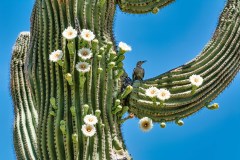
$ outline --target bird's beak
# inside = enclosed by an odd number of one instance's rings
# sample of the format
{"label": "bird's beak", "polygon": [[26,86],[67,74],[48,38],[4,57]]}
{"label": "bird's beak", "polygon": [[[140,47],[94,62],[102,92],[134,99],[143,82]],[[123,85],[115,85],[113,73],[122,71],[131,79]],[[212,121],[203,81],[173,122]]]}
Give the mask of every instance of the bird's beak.
{"label": "bird's beak", "polygon": [[141,62],[143,63],[148,62],[146,61],[148,60],[144,60],[144,61]]}

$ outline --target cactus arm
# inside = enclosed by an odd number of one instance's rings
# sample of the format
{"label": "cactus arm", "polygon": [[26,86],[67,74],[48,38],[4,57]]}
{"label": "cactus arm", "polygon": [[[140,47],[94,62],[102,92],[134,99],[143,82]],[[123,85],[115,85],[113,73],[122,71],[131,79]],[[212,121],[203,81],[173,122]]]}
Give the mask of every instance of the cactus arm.
{"label": "cactus arm", "polygon": [[118,3],[119,6],[122,11],[135,14],[138,14],[150,12],[157,13],[159,9],[163,8],[164,7],[173,2],[175,1],[173,0],[139,0],[119,0]]}
{"label": "cactus arm", "polygon": [[27,53],[29,47],[30,35],[26,32],[21,32],[13,48],[13,53],[11,63],[11,92],[13,100],[14,106],[15,115],[14,130],[14,145],[16,149],[17,155],[16,153],[18,159],[37,159],[37,138],[36,134],[38,122],[38,116],[37,111],[35,107],[33,98],[27,81],[24,74],[24,66]]}
{"label": "cactus arm", "polygon": [[[228,1],[222,14],[220,17],[218,26],[212,39],[204,49],[200,55],[190,62],[175,69],[169,71],[159,76],[140,82],[136,82],[133,84],[134,88],[133,92],[130,97],[129,104],[130,102],[130,111],[137,115],[139,117],[147,116],[152,118],[155,122],[168,121],[173,121],[180,118],[184,118],[198,111],[217,97],[230,83],[238,72],[240,67],[239,44],[240,46],[240,21],[239,17],[240,1]],[[155,86],[158,88],[166,88],[172,93],[171,98],[168,100],[161,106],[159,102],[155,103],[148,97],[145,94],[146,89],[151,86]],[[189,80],[189,77],[194,74],[201,75],[204,80],[203,84],[197,89],[195,93],[192,93],[192,86]]]}

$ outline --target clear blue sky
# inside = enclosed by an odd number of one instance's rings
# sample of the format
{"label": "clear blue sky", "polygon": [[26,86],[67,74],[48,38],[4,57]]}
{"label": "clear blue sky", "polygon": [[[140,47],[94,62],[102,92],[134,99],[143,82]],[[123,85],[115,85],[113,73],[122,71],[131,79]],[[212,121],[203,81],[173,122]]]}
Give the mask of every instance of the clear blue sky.
{"label": "clear blue sky", "polygon": [[[217,24],[218,17],[225,4],[225,0],[176,0],[176,2],[160,11],[157,15],[150,14],[144,15],[133,15],[121,13],[118,9],[114,28],[116,40],[126,42],[132,46],[133,51],[127,54],[125,62],[125,67],[128,73],[131,74],[137,60],[146,60],[148,61],[144,66],[146,70],[146,78],[150,78],[182,64],[195,57],[202,49],[211,37]],[[186,119],[184,127],[178,127],[174,123],[168,124],[166,129],[161,129],[157,123],[151,132],[147,133],[143,133],[138,129],[137,119],[127,122],[123,127],[124,137],[129,151],[135,160],[204,160],[240,160],[240,104],[239,100],[240,94],[240,76],[238,75],[233,83],[214,101],[220,104],[220,109],[216,111],[211,111],[204,109],[192,116]],[[0,74],[0,156],[0,160],[14,160],[15,158],[12,140],[13,110],[9,89],[9,68],[12,46],[19,32],[29,30],[29,19],[33,3],[33,0],[1,1],[0,10],[0,63],[1,67]]]}

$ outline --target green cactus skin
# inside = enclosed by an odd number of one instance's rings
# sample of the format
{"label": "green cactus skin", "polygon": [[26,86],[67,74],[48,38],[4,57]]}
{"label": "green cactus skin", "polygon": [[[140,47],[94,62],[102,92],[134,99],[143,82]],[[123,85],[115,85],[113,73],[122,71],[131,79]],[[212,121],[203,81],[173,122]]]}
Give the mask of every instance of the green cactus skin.
{"label": "green cactus skin", "polygon": [[16,149],[16,154],[18,159],[32,159],[37,156],[37,137],[36,135],[38,123],[38,115],[37,110],[34,104],[35,103],[30,90],[29,85],[26,80],[24,72],[24,65],[26,57],[26,53],[29,47],[30,37],[29,33],[23,31],[18,38],[14,47],[13,52],[11,64],[11,90],[15,108],[15,112],[14,135],[14,145]]}
{"label": "green cactus skin", "polygon": [[[166,126],[165,122],[174,121],[179,125],[183,125],[182,119],[196,112],[207,105],[223,91],[234,78],[240,67],[239,44],[240,25],[239,18],[240,0],[228,0],[227,4],[220,17],[218,26],[213,37],[201,54],[192,61],[157,77],[141,82],[136,81],[132,87],[127,87],[125,91],[121,93],[121,75],[125,72],[122,66],[123,54],[116,50],[112,26],[117,3],[122,11],[137,14],[149,12],[157,13],[158,9],[167,5],[174,0],[140,0],[121,0],[117,1],[111,0],[36,0],[31,19],[31,33],[20,33],[13,50],[11,66],[11,90],[15,109],[14,142],[17,158],[21,160],[36,159],[46,160],[50,159],[69,160],[96,160],[100,159],[105,160],[115,159],[117,154],[119,159],[131,159],[124,144],[121,132],[121,124],[129,118],[122,118],[125,112],[133,113],[140,118],[147,116],[155,122],[161,122],[162,127]],[[80,33],[82,29],[88,29],[94,32],[96,39],[88,43],[78,38],[70,41],[63,38],[62,33],[67,26],[72,26]],[[76,51],[83,47],[90,47],[93,53],[93,58],[88,61],[91,65],[91,71],[82,75],[75,68],[75,64],[80,61]],[[145,95],[145,90],[151,86],[168,89],[172,95],[170,99],[164,102],[154,102]],[[96,127],[96,134],[92,137],[85,137],[82,132],[83,118],[87,114],[94,114],[99,118]],[[204,79],[204,83],[192,93],[192,86],[187,79],[194,74],[201,75]],[[54,63],[49,60],[49,53],[59,49],[63,51],[63,63]],[[122,99],[129,95],[128,99]]]}

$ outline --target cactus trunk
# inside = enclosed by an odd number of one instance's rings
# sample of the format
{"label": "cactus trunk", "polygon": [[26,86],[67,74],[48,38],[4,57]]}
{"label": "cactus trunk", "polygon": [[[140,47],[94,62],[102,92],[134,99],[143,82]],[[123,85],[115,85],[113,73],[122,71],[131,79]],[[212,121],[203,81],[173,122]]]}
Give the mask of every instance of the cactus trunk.
{"label": "cactus trunk", "polygon": [[[32,24],[31,31],[31,40],[26,42],[26,46],[31,46],[29,51],[19,52],[19,54],[25,54],[26,58],[20,60],[26,60],[25,67],[27,74],[26,79],[20,81],[29,82],[32,96],[34,97],[35,107],[38,112],[38,119],[39,125],[34,125],[37,129],[37,133],[33,134],[37,139],[34,154],[30,152],[22,154],[21,150],[28,152],[28,147],[26,150],[22,147],[16,148],[20,159],[70,159],[113,159],[117,150],[121,151],[124,157],[128,157],[122,138],[120,130],[120,125],[121,113],[112,114],[115,105],[115,101],[120,95],[120,78],[117,74],[122,70],[122,66],[113,65],[118,58],[114,50],[112,35],[112,22],[114,17],[115,5],[113,1],[88,1],[83,0],[73,1],[47,0],[43,1],[37,0],[34,6],[33,12],[31,20]],[[72,26],[80,31],[85,28],[91,29],[96,35],[96,39],[91,43],[78,39],[69,41],[62,38],[62,31],[69,26]],[[102,114],[97,118],[99,122],[96,127],[97,131],[96,136],[88,138],[83,135],[81,130],[83,123],[83,117],[87,114],[95,114],[96,110],[100,110]],[[93,53],[93,58],[87,62],[91,64],[91,71],[84,74],[78,72],[75,68],[76,63],[82,60],[77,55],[77,51],[84,47],[90,48]],[[49,61],[49,54],[53,51],[59,49],[64,52],[63,65]],[[12,77],[18,77],[13,70]],[[17,114],[16,120],[20,119]]]}

